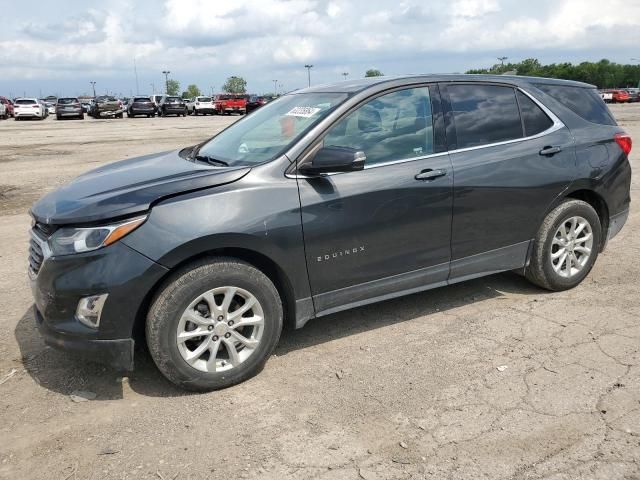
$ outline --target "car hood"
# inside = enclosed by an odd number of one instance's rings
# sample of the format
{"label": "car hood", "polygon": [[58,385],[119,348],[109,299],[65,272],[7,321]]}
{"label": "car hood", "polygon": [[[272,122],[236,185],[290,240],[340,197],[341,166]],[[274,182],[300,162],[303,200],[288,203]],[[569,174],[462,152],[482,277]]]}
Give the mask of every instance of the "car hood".
{"label": "car hood", "polygon": [[69,183],[43,197],[32,206],[31,213],[37,222],[57,225],[89,223],[136,214],[148,210],[153,203],[165,198],[188,192],[233,182],[241,178],[251,170],[249,167],[215,167],[186,160],[178,155],[179,151],[173,151],[130,159],[110,164],[81,175]]}

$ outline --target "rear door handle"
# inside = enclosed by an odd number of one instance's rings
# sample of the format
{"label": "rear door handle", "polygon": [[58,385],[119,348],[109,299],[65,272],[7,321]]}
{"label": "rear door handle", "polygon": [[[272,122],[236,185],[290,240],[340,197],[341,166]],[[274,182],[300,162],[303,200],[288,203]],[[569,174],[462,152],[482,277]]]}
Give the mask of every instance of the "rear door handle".
{"label": "rear door handle", "polygon": [[547,146],[540,150],[539,153],[540,155],[545,156],[552,156],[562,151],[562,148],[558,146]]}
{"label": "rear door handle", "polygon": [[444,169],[435,169],[437,170],[430,169],[426,169],[415,175],[415,180],[429,181],[446,175],[447,171]]}

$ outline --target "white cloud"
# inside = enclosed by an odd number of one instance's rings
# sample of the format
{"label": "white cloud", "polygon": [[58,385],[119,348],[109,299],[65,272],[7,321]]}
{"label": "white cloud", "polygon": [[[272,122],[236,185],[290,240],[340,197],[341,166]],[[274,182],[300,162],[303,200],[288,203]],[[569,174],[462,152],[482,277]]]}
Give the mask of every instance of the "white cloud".
{"label": "white cloud", "polygon": [[[415,71],[415,65],[426,65],[426,55],[443,56],[470,54],[493,58],[498,51],[517,61],[519,51],[546,53],[557,51],[582,51],[587,59],[593,51],[635,49],[640,42],[640,2],[609,0],[606,4],[593,0],[543,0],[527,3],[516,0],[393,0],[369,0],[365,2],[336,0],[165,0],[160,8],[154,2],[125,0],[86,0],[82,9],[64,16],[35,12],[16,3],[0,37],[0,65],[11,65],[2,72],[4,82],[30,77],[77,77],[78,73],[116,77],[129,69],[136,56],[140,71],[161,71],[162,67],[194,73],[229,69],[269,76],[281,69],[299,67],[308,61],[331,72],[345,65],[407,62],[405,71]],[[68,11],[61,4],[58,11]]]}

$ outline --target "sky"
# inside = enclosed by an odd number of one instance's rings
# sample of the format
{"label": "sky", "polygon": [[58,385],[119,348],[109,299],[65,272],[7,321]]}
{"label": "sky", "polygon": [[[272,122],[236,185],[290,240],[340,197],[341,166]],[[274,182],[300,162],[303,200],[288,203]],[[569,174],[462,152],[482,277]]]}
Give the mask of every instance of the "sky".
{"label": "sky", "polygon": [[226,78],[234,74],[246,78],[249,92],[261,93],[290,91],[307,85],[306,64],[312,64],[311,84],[339,82],[347,72],[349,79],[362,77],[367,69],[376,68],[388,75],[461,72],[498,63],[496,57],[507,56],[513,63],[532,56],[544,63],[594,61],[604,58],[621,63],[633,63],[631,57],[640,58],[640,0],[535,0],[531,1],[513,0],[231,0],[0,0],[4,28],[0,29],[0,95],[11,96],[77,95],[91,93],[90,81],[96,81],[96,92],[123,95],[161,93],[164,82],[163,69],[171,72],[168,77],[179,81],[182,89],[194,82],[204,93],[219,92]]}

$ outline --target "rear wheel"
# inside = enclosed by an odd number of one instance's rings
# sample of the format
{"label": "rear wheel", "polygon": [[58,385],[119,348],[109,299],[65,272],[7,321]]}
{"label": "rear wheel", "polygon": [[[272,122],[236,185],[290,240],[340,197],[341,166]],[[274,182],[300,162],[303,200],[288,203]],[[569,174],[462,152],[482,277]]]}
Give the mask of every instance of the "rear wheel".
{"label": "rear wheel", "polygon": [[173,383],[187,389],[199,391],[208,391],[227,387],[246,380],[260,371],[278,342],[282,328],[283,317],[281,300],[274,285],[263,273],[247,263],[231,258],[216,258],[194,264],[176,273],[155,298],[147,315],[146,328],[147,342],[152,356],[160,371]]}
{"label": "rear wheel", "polygon": [[577,286],[588,274],[596,261],[601,243],[601,225],[599,217],[593,207],[584,201],[568,199],[548,214],[539,230],[535,240],[530,263],[525,272],[526,277],[533,283],[543,288],[554,291],[566,290]]}

